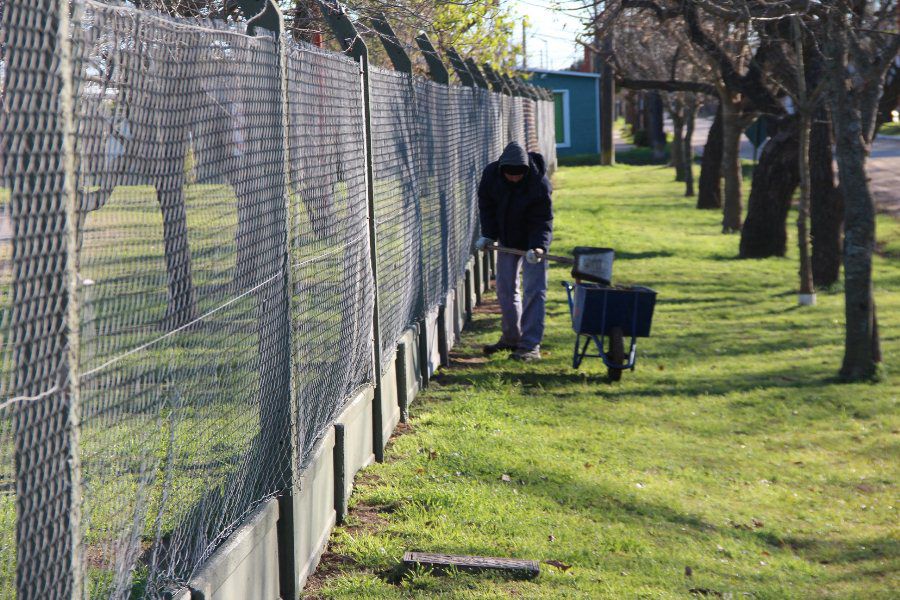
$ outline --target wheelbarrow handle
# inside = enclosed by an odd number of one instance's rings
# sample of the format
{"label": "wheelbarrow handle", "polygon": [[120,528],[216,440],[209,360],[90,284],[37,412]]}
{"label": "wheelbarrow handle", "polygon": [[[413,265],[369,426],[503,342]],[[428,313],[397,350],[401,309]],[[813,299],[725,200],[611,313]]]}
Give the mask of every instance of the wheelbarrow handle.
{"label": "wheelbarrow handle", "polygon": [[[529,252],[527,251],[495,245],[494,245],[484,247],[483,251],[496,250],[496,251],[519,256],[524,256]],[[573,258],[544,253],[539,256],[543,259],[553,261],[561,264],[572,265],[576,264]]]}

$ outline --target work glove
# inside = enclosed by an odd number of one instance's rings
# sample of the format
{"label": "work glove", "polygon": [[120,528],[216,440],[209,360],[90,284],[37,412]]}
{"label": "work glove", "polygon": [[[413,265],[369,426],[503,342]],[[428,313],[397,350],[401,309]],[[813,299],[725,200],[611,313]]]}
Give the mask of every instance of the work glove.
{"label": "work glove", "polygon": [[530,264],[538,264],[542,260],[542,256],[544,252],[542,248],[537,248],[528,250],[525,257],[527,262]]}
{"label": "work glove", "polygon": [[487,247],[493,245],[495,240],[482,236],[476,241],[475,246],[478,251],[482,251]]}

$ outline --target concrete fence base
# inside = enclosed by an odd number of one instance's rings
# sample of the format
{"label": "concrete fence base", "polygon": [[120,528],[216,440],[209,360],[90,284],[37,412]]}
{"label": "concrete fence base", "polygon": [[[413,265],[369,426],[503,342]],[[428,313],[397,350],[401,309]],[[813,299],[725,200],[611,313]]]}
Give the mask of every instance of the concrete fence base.
{"label": "concrete fence base", "polygon": [[413,402],[421,386],[421,373],[420,358],[418,350],[419,344],[417,330],[409,329],[402,336],[398,346],[396,362],[398,405],[402,422],[407,422],[409,407]]}
{"label": "concrete fence base", "polygon": [[373,388],[365,388],[341,412],[334,425],[335,437],[334,453],[335,473],[334,485],[336,520],[340,523],[346,515],[347,503],[353,487],[354,478],[357,472],[373,463],[375,459],[374,450],[373,407],[374,393]]}
{"label": "concrete fence base", "polygon": [[438,325],[440,308],[436,308],[428,313],[426,320],[426,338],[428,345],[428,355],[427,372],[430,379],[441,363],[441,351],[438,330]]}
{"label": "concrete fence base", "polygon": [[335,440],[335,428],[330,428],[324,438],[319,441],[308,464],[294,483],[293,496],[294,525],[295,589],[302,590],[308,578],[314,571],[327,544],[328,539],[336,521],[334,476],[335,472],[334,452]]}
{"label": "concrete fence base", "polygon": [[377,396],[381,406],[381,422],[372,424],[376,430],[381,430],[381,448],[375,448],[376,454],[381,461],[381,455],[392,433],[401,420],[401,413],[398,395],[397,359],[395,358],[383,372],[381,379],[382,388]]}
{"label": "concrete fence base", "polygon": [[[396,357],[382,373],[382,388],[377,396],[372,388],[361,389],[343,409],[333,425],[316,445],[307,464],[295,479],[289,500],[293,520],[287,519],[279,531],[278,499],[272,499],[263,504],[213,555],[186,588],[171,596],[176,600],[275,600],[279,598],[279,533],[293,537],[281,543],[293,549],[293,563],[282,567],[294,571],[286,581],[292,581],[298,597],[308,579],[314,572],[326,547],[332,529],[345,518],[356,474],[375,460],[375,432],[380,430],[384,445],[400,421],[406,419],[408,409],[423,386],[423,373],[432,374],[456,343],[462,330],[471,318],[473,308],[480,302],[488,280],[487,254],[470,260],[464,276],[446,297],[443,306],[428,313],[422,328],[414,327],[404,332],[399,342]],[[421,364],[420,337],[423,333],[427,338],[427,364]],[[380,401],[381,422],[375,422],[375,397]]]}
{"label": "concrete fence base", "polygon": [[459,341],[466,322],[466,293],[465,272],[464,276],[457,285],[454,296],[454,307],[455,311],[454,320],[454,347]]}
{"label": "concrete fence base", "polygon": [[[271,498],[252,513],[248,520],[229,536],[225,543],[209,558],[199,573],[190,580],[188,586],[191,600],[245,600],[251,598],[262,600],[278,600],[280,596],[279,585],[277,524],[278,516],[278,501]],[[180,597],[186,597],[183,590]]]}
{"label": "concrete fence base", "polygon": [[477,263],[472,257],[467,264],[464,281],[465,297],[465,304],[464,308],[467,322],[471,319],[474,307],[479,303],[475,291],[476,286],[475,281],[475,266]]}

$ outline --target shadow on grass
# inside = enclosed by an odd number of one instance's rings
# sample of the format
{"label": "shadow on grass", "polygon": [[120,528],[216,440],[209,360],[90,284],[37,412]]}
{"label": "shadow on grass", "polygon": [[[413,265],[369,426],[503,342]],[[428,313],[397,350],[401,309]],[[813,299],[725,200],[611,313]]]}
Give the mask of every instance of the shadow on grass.
{"label": "shadow on grass", "polygon": [[[750,539],[771,548],[786,551],[811,564],[832,565],[857,565],[854,576],[844,573],[844,578],[855,580],[864,572],[876,575],[886,574],[891,566],[886,564],[875,570],[865,563],[900,556],[900,538],[880,536],[863,539],[822,539],[815,536],[783,535],[761,522],[714,524],[697,515],[678,510],[676,506],[639,498],[635,495],[608,485],[580,480],[576,477],[559,472],[533,468],[524,470],[514,465],[497,465],[498,469],[509,474],[512,480],[524,482],[519,492],[550,500],[564,509],[582,511],[587,507],[603,522],[645,523],[648,529],[665,527],[678,536],[697,540],[713,534],[745,543]],[[686,564],[687,558],[672,557],[673,563]]]}

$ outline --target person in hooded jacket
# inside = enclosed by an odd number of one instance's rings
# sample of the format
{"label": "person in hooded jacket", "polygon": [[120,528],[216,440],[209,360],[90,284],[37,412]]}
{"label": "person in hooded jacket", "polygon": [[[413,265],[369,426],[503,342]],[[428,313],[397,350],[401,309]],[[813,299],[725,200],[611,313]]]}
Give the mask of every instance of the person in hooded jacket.
{"label": "person in hooded jacket", "polygon": [[[528,252],[525,257],[498,252],[496,266],[496,290],[501,309],[502,334],[499,342],[483,347],[486,355],[505,350],[512,351],[511,358],[526,361],[541,360],[540,345],[543,337],[547,283],[547,263],[541,256],[548,252],[552,238],[553,215],[551,198],[552,188],[547,176],[544,158],[539,153],[527,152],[516,142],[511,142],[506,147],[498,160],[489,164],[483,171],[478,191],[481,226],[481,236],[476,243],[476,248],[481,251],[497,242],[503,246]],[[522,288],[520,295],[519,277],[521,272]]]}

